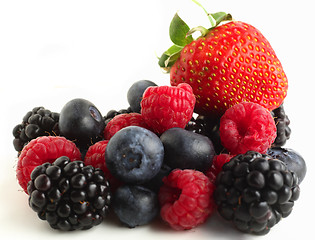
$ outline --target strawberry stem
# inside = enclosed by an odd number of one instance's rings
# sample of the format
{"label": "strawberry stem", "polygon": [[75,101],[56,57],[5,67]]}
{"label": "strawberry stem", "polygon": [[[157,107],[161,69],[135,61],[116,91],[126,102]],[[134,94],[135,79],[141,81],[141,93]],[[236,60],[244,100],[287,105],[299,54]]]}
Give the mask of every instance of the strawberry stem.
{"label": "strawberry stem", "polygon": [[215,27],[217,25],[216,22],[216,21],[211,14],[209,14],[207,10],[197,1],[196,0],[192,0],[192,1],[204,10],[204,11],[207,15],[211,25],[211,27]]}

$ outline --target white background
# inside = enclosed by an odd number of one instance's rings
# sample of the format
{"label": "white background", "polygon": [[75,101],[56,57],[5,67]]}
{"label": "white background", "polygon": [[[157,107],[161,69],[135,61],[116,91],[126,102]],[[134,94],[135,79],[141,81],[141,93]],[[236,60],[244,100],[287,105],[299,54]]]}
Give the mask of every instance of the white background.
{"label": "white background", "polygon": [[232,13],[234,19],[250,23],[259,29],[270,42],[282,64],[289,81],[289,91],[284,105],[291,122],[292,135],[286,146],[299,152],[306,160],[308,171],[305,179],[301,186],[301,195],[291,215],[274,227],[268,235],[260,237],[243,234],[236,231],[227,223],[214,216],[204,225],[189,231],[177,232],[158,222],[146,226],[130,229],[122,227],[116,222],[106,221],[102,224],[87,231],[64,233],[50,229],[47,223],[39,220],[34,212],[28,207],[27,196],[18,185],[15,176],[15,169],[17,158],[12,143],[12,128],[21,121],[26,112],[37,106],[42,106],[58,113],[67,101],[79,97],[86,98],[95,104],[104,115],[111,109],[119,109],[128,107],[126,92],[133,82],[143,79],[149,79],[160,85],[169,85],[169,77],[160,70],[157,63],[157,57],[171,45],[168,35],[169,24],[176,11],[192,27],[200,25],[211,27],[202,9],[189,0],[79,1],[0,1],[0,101],[1,107],[0,131],[0,237],[14,237],[24,239],[85,239],[89,238],[110,239],[193,239],[275,239],[279,237],[287,239],[297,239],[302,236],[306,239],[312,239],[313,234],[314,202],[314,160],[313,140],[315,132],[313,123],[314,111],[314,69],[315,63],[313,14],[314,6],[312,1],[283,1],[277,0],[253,1],[213,1],[199,0],[211,12],[224,11]]}

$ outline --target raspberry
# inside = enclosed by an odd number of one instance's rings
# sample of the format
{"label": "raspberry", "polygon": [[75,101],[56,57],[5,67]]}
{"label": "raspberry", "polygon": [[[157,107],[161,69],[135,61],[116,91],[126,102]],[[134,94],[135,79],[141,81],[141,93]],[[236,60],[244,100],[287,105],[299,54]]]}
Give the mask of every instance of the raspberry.
{"label": "raspberry", "polygon": [[216,155],[213,159],[213,162],[211,166],[206,172],[205,174],[214,185],[216,180],[217,175],[221,172],[222,167],[226,162],[230,161],[230,159],[234,156],[232,156],[228,154],[218,154],[220,155]]}
{"label": "raspberry", "polygon": [[189,169],[179,170],[181,169],[174,169],[168,176],[163,179],[164,184],[160,189],[158,196],[161,208],[160,212],[162,219],[170,225],[174,230],[182,230],[191,229],[205,222],[213,211],[214,207],[214,202],[213,198],[214,186],[202,172]]}
{"label": "raspberry", "polygon": [[124,113],[126,114],[121,114],[116,116],[110,121],[109,121],[104,130],[104,137],[107,141],[108,140],[117,132],[123,128],[129,126],[139,126],[145,128],[149,128],[147,124],[145,122],[142,115],[138,113]]}
{"label": "raspberry", "polygon": [[74,143],[70,141],[63,137],[57,136],[44,136],[31,140],[23,149],[19,157],[16,170],[17,179],[20,185],[26,193],[27,191],[27,184],[30,180],[31,173],[35,167],[44,163],[49,162],[53,162],[57,158],[61,156],[66,156],[73,160],[81,160],[81,154],[79,150]]}
{"label": "raspberry", "polygon": [[36,167],[31,175],[31,180],[28,184],[29,201],[29,205],[38,215],[41,220],[46,220],[52,228],[67,231],[80,229],[84,230],[100,224],[104,218],[108,215],[111,198],[111,194],[108,182],[104,176],[104,174],[100,169],[96,169],[91,166],[87,166],[81,161],[72,161],[67,157],[63,156],[58,158],[52,163],[45,163]]}
{"label": "raspberry", "polygon": [[176,127],[185,128],[186,125],[190,120],[192,118],[194,107],[196,100],[191,87],[188,84],[184,83],[179,85],[176,87],[168,86],[164,86],[150,87],[145,90],[141,104],[141,113],[145,121],[154,132],[158,134],[162,134],[162,133],[170,128]]}
{"label": "raspberry", "polygon": [[232,154],[243,154],[250,150],[265,153],[274,141],[276,137],[276,128],[275,123],[270,112],[260,105],[255,103],[246,102],[242,102],[228,109],[221,118],[220,123],[220,134],[222,145]]}
{"label": "raspberry", "polygon": [[106,178],[110,183],[110,186],[112,190],[117,189],[117,187],[121,185],[121,182],[119,180],[112,176],[106,165],[105,156],[105,151],[107,144],[109,140],[103,140],[91,145],[86,153],[84,161],[85,164],[93,166],[95,168],[99,168],[103,171]]}

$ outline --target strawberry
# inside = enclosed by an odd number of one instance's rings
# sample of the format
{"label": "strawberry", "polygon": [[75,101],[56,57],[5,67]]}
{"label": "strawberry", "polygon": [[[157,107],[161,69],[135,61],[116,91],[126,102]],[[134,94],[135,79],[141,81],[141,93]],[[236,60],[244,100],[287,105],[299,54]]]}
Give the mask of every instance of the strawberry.
{"label": "strawberry", "polygon": [[[249,24],[238,21],[233,21],[231,15],[222,12],[207,15],[212,22],[212,27],[208,29],[201,27],[190,29],[182,19],[176,14],[170,26],[170,35],[171,39],[175,44],[162,55],[159,62],[160,66],[170,71],[170,79],[171,85],[175,86],[181,83],[187,83],[191,85],[196,98],[195,112],[207,116],[220,116],[229,108],[242,101],[253,102],[260,104],[270,111],[280,106],[287,94],[288,82],[280,62],[267,39],[263,36],[261,32]],[[199,38],[193,39],[191,34],[199,30],[202,34]],[[223,21],[229,21],[229,22],[219,25]]]}

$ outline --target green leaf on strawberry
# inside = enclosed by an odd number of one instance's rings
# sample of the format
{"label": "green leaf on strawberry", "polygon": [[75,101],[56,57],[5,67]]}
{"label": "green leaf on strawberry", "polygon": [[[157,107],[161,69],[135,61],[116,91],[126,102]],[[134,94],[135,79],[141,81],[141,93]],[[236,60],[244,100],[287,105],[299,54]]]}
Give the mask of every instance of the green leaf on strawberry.
{"label": "green leaf on strawberry", "polygon": [[190,43],[194,40],[192,36],[191,35],[187,36],[187,31],[188,33],[190,29],[188,25],[181,19],[177,13],[176,13],[172,20],[169,29],[170,40],[175,44],[172,46],[166,51],[163,54],[159,59],[159,64],[161,68],[162,68],[167,72],[169,72],[170,68],[169,67],[173,65],[178,58],[183,47]]}
{"label": "green leaf on strawberry", "polygon": [[182,47],[188,44],[193,41],[193,40],[192,36],[186,36],[187,33],[190,29],[188,25],[179,17],[177,13],[176,13],[172,20],[169,28],[169,32],[170,38],[173,43],[178,46],[182,46]]}
{"label": "green leaf on strawberry", "polygon": [[228,13],[222,12],[218,12],[216,13],[210,14],[215,20],[216,23],[215,24],[213,27],[214,27],[218,26],[221,22],[225,21],[229,21],[232,20],[232,15]]}
{"label": "green leaf on strawberry", "polygon": [[182,46],[174,45],[173,45],[166,51],[163,54],[159,60],[159,63],[160,67],[164,68],[168,73],[169,70],[169,66],[171,66],[175,63],[179,56],[181,51],[183,48]]}

